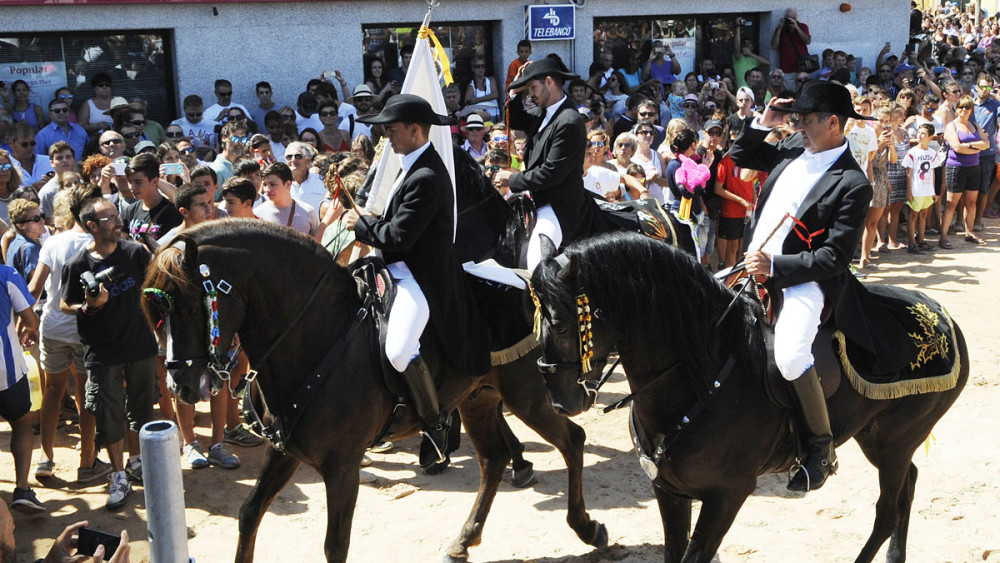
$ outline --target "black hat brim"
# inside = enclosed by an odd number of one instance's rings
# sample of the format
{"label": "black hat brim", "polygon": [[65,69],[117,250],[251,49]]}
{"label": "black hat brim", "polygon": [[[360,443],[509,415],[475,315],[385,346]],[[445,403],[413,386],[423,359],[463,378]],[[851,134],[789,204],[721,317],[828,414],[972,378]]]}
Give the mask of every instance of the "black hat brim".
{"label": "black hat brim", "polygon": [[547,76],[557,77],[566,82],[576,79],[582,79],[579,75],[563,70],[560,65],[548,58],[543,58],[542,60],[528,64],[523,72],[521,77],[511,83],[507,89],[516,89],[526,85],[530,81],[535,79],[542,80]]}
{"label": "black hat brim", "polygon": [[358,117],[357,121],[366,124],[384,124],[396,122],[418,123],[434,125],[447,126],[455,124],[455,120],[449,116],[436,114],[430,104],[422,98],[411,94],[397,94],[389,99],[382,111],[378,115]]}
{"label": "black hat brim", "polygon": [[[804,114],[822,112],[826,110],[817,109],[811,106],[806,106],[796,102],[789,106],[770,106],[771,110],[787,113],[797,113]],[[844,113],[843,116],[848,118],[868,120],[877,120],[877,118],[859,114],[852,108],[849,113]],[[839,115],[841,112],[833,112]]]}

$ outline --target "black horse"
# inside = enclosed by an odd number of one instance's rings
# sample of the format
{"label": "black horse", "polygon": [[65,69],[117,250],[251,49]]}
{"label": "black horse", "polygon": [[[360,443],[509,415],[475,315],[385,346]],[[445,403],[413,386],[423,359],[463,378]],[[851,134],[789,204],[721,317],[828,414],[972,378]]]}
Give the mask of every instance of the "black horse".
{"label": "black horse", "polygon": [[[326,485],[328,518],[325,552],[327,560],[341,562],[347,558],[352,520],[358,492],[358,473],[364,449],[381,436],[399,402],[382,375],[379,350],[370,344],[371,321],[362,315],[362,303],[353,277],[318,244],[284,227],[253,220],[228,219],[206,223],[184,232],[174,244],[159,251],[150,267],[144,287],[153,288],[151,300],[144,303],[146,314],[167,333],[170,388],[185,402],[208,399],[210,389],[222,385],[211,368],[223,363],[229,343],[237,332],[269,409],[287,420],[299,417],[282,453],[269,447],[256,485],[240,510],[237,563],[253,561],[255,536],[265,510],[303,462],[320,472]],[[585,433],[579,426],[556,414],[546,402],[544,385],[536,370],[539,348],[510,363],[492,369],[485,377],[470,377],[442,366],[439,398],[446,409],[458,408],[480,463],[481,480],[476,501],[458,539],[447,549],[446,560],[465,561],[469,546],[478,544],[487,514],[511,454],[503,436],[496,410],[501,397],[508,409],[561,451],[568,467],[569,524],[583,541],[596,546],[607,545],[607,529],[587,515],[583,495],[582,474]],[[419,429],[413,409],[404,407],[396,422],[393,439],[411,435]],[[298,395],[304,381],[320,374],[306,401]],[[317,368],[336,356],[328,375]],[[510,309],[511,316],[524,312]]]}
{"label": "black horse", "polygon": [[[592,405],[594,394],[587,384],[602,368],[611,349],[618,348],[631,390],[633,442],[639,444],[640,463],[653,482],[666,537],[665,562],[709,563],[746,498],[754,491],[758,475],[788,470],[793,465],[795,446],[789,428],[791,412],[772,403],[766,390],[767,352],[758,303],[742,295],[726,316],[722,314],[736,295],[686,254],[633,234],[605,235],[569,246],[563,255],[553,258],[556,250],[549,243],[546,257],[532,275],[532,287],[539,301],[546,385],[556,410],[571,417]],[[891,535],[888,562],[904,562],[908,524],[917,474],[912,455],[958,396],[968,380],[969,364],[965,342],[959,327],[948,318],[952,345],[947,353],[954,362],[946,380],[937,391],[885,400],[866,399],[846,380],[828,399],[831,423],[837,445],[853,437],[879,473],[880,492],[873,532],[855,561],[868,563]],[[690,534],[692,498],[703,502],[695,528]],[[820,370],[824,381],[840,374]],[[916,297],[916,292],[892,289]]]}

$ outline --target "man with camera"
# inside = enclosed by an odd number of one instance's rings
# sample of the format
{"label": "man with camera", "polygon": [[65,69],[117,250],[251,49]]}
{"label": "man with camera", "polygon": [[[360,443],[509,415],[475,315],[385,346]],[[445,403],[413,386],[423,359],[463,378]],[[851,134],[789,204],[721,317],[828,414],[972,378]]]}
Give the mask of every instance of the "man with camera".
{"label": "man with camera", "polygon": [[[77,327],[84,350],[84,358],[87,374],[85,406],[96,418],[95,446],[107,448],[112,468],[110,491],[106,506],[110,510],[122,506],[132,490],[128,479],[142,480],[137,431],[153,417],[153,404],[157,401],[156,367],[157,343],[140,309],[140,290],[150,255],[143,245],[120,238],[121,218],[116,207],[105,198],[87,200],[80,212],[80,220],[94,240],[66,263],[62,273],[63,284],[60,307],[62,312],[76,316]],[[127,465],[123,463],[123,452],[127,440],[130,455]],[[130,432],[125,432],[126,421]]]}
{"label": "man with camera", "polygon": [[778,50],[779,66],[786,76],[793,74],[799,70],[799,59],[809,56],[808,46],[811,42],[811,36],[807,25],[798,21],[797,9],[788,8],[776,29],[772,38],[771,45],[772,50]]}

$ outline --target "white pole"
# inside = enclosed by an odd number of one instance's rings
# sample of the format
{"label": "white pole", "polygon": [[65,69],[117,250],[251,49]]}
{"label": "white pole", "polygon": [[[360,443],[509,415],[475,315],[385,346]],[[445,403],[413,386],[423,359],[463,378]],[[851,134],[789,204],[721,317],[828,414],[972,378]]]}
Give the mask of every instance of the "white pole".
{"label": "white pole", "polygon": [[160,420],[145,424],[139,434],[142,461],[144,490],[147,514],[148,538],[152,563],[193,563],[193,559],[189,558],[188,551],[182,476],[180,462],[180,442],[178,426],[173,422]]}

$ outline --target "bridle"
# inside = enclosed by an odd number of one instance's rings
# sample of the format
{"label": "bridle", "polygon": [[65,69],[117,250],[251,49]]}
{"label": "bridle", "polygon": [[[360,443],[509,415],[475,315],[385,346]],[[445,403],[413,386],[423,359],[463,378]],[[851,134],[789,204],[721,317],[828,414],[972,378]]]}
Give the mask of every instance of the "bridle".
{"label": "bridle", "polygon": [[[599,390],[607,381],[620,362],[620,356],[598,379],[589,378],[585,375],[593,371],[594,358],[593,321],[601,316],[600,308],[592,309],[588,295],[584,291],[576,296],[578,346],[579,360],[564,362],[551,362],[546,360],[544,349],[537,362],[538,369],[546,380],[562,372],[572,372],[578,375],[576,383],[582,387],[587,396],[595,400]],[[540,339],[543,310],[540,299],[529,281],[528,286],[531,298],[535,307],[533,329],[536,339]]]}
{"label": "bridle", "polygon": [[[221,332],[219,318],[218,292],[228,296],[233,292],[233,286],[221,277],[218,282],[213,282],[208,264],[200,264],[198,270],[202,278],[203,300],[207,323],[208,337],[205,355],[191,358],[170,360],[165,362],[166,369],[177,369],[194,366],[201,363],[205,364],[206,369],[225,383],[232,398],[236,399],[245,386],[256,378],[259,370],[251,369],[238,385],[233,386],[231,373],[238,363],[243,344],[224,348],[221,342]],[[298,323],[313,303],[325,281],[329,278],[334,269],[331,264],[325,271],[313,288],[308,298],[293,318],[261,357],[254,362],[257,366],[264,366],[265,362]],[[166,318],[174,311],[174,299],[169,293],[157,288],[148,288],[142,291],[148,301]],[[233,294],[234,299],[240,299]]]}

